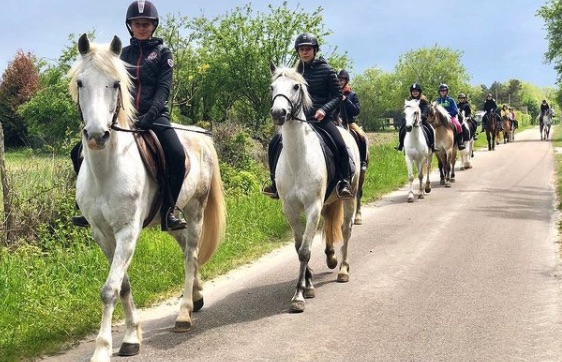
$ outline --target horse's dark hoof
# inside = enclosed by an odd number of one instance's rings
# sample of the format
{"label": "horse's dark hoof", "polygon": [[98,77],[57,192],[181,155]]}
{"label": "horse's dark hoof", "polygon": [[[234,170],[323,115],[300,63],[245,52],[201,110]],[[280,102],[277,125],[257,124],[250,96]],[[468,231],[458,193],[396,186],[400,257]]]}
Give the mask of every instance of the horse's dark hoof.
{"label": "horse's dark hoof", "polygon": [[197,312],[197,311],[201,310],[204,305],[204,300],[202,297],[200,300],[196,301],[194,301],[194,305],[193,312]]}
{"label": "horse's dark hoof", "polygon": [[140,349],[140,344],[138,343],[123,343],[120,348],[118,352],[118,356],[133,356],[138,354]]}
{"label": "horse's dark hoof", "polygon": [[190,331],[191,327],[191,322],[180,322],[176,321],[173,331],[176,333],[184,333]]}

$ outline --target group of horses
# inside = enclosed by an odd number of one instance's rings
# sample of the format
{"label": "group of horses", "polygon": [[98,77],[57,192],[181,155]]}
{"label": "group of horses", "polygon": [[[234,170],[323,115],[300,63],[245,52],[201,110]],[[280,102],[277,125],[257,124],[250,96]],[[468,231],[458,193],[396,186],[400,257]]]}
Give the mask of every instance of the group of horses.
{"label": "group of horses", "polygon": [[499,145],[501,137],[503,139],[503,143],[513,142],[516,128],[516,123],[506,115],[502,116],[492,109],[487,111],[483,116],[483,123],[488,145],[488,150],[493,151],[496,145]]}
{"label": "group of horses", "polygon": [[[109,361],[112,354],[112,316],[118,299],[122,302],[125,316],[125,333],[118,355],[131,356],[139,353],[142,334],[127,272],[142,228],[160,223],[158,210],[162,188],[146,154],[145,133],[134,126],[135,114],[130,95],[131,81],[124,63],[118,58],[123,45],[117,36],[107,45],[93,44],[84,33],[78,41],[79,59],[70,72],[69,90],[78,107],[82,122],[83,162],[76,182],[76,202],[92,227],[93,237],[106,255],[110,266],[107,278],[101,289],[102,311],[101,323],[91,361]],[[338,267],[335,244],[342,243],[337,282],[349,281],[348,245],[353,224],[361,224],[360,209],[361,187],[364,175],[356,139],[345,128],[340,130],[349,150],[352,173],[351,186],[356,197],[340,199],[332,187],[335,174],[330,172],[335,161],[328,156],[327,147],[313,126],[306,121],[305,110],[312,105],[305,80],[294,68],[272,67],[272,98],[271,117],[280,128],[284,144],[276,170],[276,181],[284,213],[293,231],[295,246],[300,263],[296,288],[289,307],[289,312],[303,312],[306,299],[316,296],[309,265],[312,242],[322,224],[327,266],[332,269]],[[187,229],[168,231],[177,241],[183,251],[185,275],[183,291],[174,328],[175,332],[188,332],[192,325],[192,314],[203,307],[202,283],[199,277],[199,268],[212,257],[225,233],[226,209],[217,153],[211,137],[199,127],[181,127],[186,132],[178,132],[188,158],[187,172],[177,203],[188,223]]]}

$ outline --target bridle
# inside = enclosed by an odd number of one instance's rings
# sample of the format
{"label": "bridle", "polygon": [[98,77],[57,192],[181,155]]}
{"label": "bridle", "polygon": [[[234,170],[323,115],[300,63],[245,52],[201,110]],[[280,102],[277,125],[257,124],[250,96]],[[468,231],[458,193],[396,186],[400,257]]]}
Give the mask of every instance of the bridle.
{"label": "bridle", "polygon": [[296,103],[292,103],[294,102],[288,97],[285,94],[279,93],[272,97],[272,102],[275,102],[276,98],[279,97],[283,98],[288,102],[290,107],[289,120],[294,120],[302,122],[309,122],[305,119],[302,119],[297,116],[297,111],[303,107],[303,102],[302,98],[303,98],[301,86],[299,84],[299,96]]}

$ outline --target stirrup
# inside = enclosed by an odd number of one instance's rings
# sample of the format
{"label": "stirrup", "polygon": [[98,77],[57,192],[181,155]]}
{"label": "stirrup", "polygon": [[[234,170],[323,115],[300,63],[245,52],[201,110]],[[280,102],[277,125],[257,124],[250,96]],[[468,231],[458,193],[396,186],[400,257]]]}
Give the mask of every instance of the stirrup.
{"label": "stirrup", "polygon": [[[336,196],[340,199],[346,199],[353,198],[354,196],[351,190],[351,186],[350,186],[349,182],[346,182],[347,185],[343,186],[340,185],[345,181],[341,180],[337,183],[336,188]],[[342,190],[339,190],[341,186]]]}
{"label": "stirrup", "polygon": [[267,196],[268,196],[273,199],[279,199],[279,195],[276,188],[272,185],[267,185],[263,187],[261,193]]}
{"label": "stirrup", "polygon": [[[185,219],[185,215],[182,210],[178,207],[174,206],[167,214],[165,222],[165,230],[163,231],[171,230],[171,231],[183,229],[187,228],[187,222]],[[178,210],[181,215],[179,218],[172,213],[176,210]]]}

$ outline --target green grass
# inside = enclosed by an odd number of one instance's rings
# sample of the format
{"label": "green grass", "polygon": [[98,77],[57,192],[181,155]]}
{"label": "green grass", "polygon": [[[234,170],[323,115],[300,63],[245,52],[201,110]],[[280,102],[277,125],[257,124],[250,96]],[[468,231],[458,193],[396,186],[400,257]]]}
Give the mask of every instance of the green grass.
{"label": "green grass", "polygon": [[[29,360],[41,355],[54,353],[98,329],[101,315],[101,302],[98,294],[108,272],[108,262],[86,232],[75,235],[76,239],[62,247],[51,247],[47,253],[37,246],[24,247],[9,253],[5,248],[0,254],[0,356],[0,361],[12,361]],[[282,213],[280,202],[263,196],[257,190],[246,196],[227,196],[227,222],[226,237],[214,256],[201,270],[202,279],[208,280],[246,263],[266,253],[290,242],[290,229]],[[142,232],[129,272],[137,307],[146,307],[172,295],[179,295],[183,282],[183,269],[181,252],[174,239],[154,228]],[[396,142],[396,132],[371,141],[370,154],[371,158],[364,189],[364,201],[368,202],[402,186],[407,178],[403,155],[392,148]],[[27,162],[28,158],[15,155],[7,160],[9,164]],[[115,313],[115,320],[124,317],[119,303]]]}

